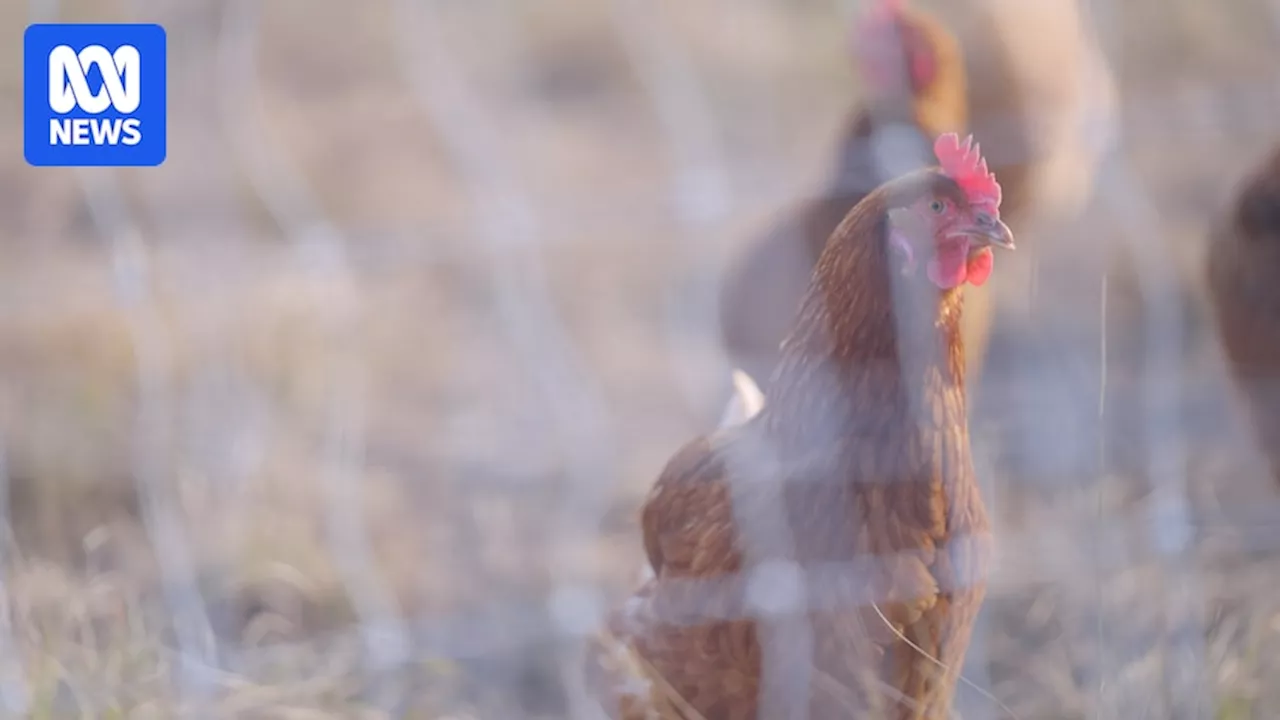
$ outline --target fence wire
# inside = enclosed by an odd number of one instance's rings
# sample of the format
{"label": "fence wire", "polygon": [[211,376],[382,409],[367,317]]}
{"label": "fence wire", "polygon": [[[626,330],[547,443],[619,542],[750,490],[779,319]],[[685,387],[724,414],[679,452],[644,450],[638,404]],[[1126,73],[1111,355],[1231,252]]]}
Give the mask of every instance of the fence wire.
{"label": "fence wire", "polygon": [[[9,171],[36,208],[14,221],[0,347],[5,424],[0,456],[1,705],[5,716],[598,718],[583,672],[581,645],[634,588],[646,565],[635,511],[672,452],[713,425],[729,395],[729,368],[716,342],[716,289],[727,263],[775,216],[816,189],[855,93],[847,33],[866,3],[577,1],[539,4],[394,0],[359,8],[301,2],[83,3],[30,0],[26,21],[159,20],[170,37],[170,158],[160,170]],[[1073,113],[1045,112],[1043,135],[1071,136],[1095,163],[1074,211],[1031,227],[1026,275],[999,299],[1024,311],[1027,345],[992,340],[1008,399],[972,430],[998,546],[986,603],[964,667],[957,712],[965,718],[1262,718],[1278,712],[1274,508],[1257,450],[1234,412],[1215,335],[1204,329],[1197,249],[1235,179],[1268,149],[1278,93],[1267,43],[1279,26],[1274,2],[1217,9],[1211,26],[1194,3],[1056,1],[1107,54],[1097,72],[1115,88],[1080,88]],[[878,602],[872,580],[898,557],[800,567],[784,509],[736,486],[734,508],[751,571],[679,588],[671,623],[751,617],[762,621],[762,717],[797,717],[812,679],[813,632],[788,613]],[[799,471],[760,447],[737,475]],[[1014,8],[1002,0],[973,0],[993,16]]]}

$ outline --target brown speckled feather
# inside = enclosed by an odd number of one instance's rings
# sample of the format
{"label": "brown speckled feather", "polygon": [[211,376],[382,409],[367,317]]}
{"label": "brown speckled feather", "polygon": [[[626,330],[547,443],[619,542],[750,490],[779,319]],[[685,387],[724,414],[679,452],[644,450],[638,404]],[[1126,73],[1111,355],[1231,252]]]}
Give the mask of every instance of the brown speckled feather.
{"label": "brown speckled feather", "polygon": [[1219,225],[1207,256],[1207,284],[1229,369],[1250,414],[1261,448],[1268,454],[1276,481],[1280,484],[1280,293],[1276,282],[1280,274],[1280,149],[1276,152],[1242,185],[1230,212]]}
{"label": "brown speckled feather", "polygon": [[884,244],[885,212],[933,191],[964,203],[955,185],[933,171],[922,171],[885,185],[857,206],[836,231],[820,259],[769,388],[764,410],[749,422],[691,442],[670,460],[643,506],[644,545],[656,577],[610,618],[609,631],[591,645],[592,684],[613,717],[776,718],[807,707],[810,717],[942,718],[947,713],[975,614],[982,600],[990,530],[973,475],[965,416],[963,352],[959,337],[961,294],[890,274]]}

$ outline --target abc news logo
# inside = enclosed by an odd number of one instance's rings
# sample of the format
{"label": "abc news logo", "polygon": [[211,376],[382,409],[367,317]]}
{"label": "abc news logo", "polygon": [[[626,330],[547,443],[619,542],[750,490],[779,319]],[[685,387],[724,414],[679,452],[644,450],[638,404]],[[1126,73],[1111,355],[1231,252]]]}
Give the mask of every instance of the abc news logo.
{"label": "abc news logo", "polygon": [[162,26],[151,24],[37,24],[29,26],[24,37],[24,151],[29,164],[40,166],[155,166],[163,162],[166,154],[166,37]]}
{"label": "abc news logo", "polygon": [[[86,113],[97,115],[112,107],[118,114],[127,115],[136,111],[140,103],[140,56],[136,46],[122,45],[112,53],[100,45],[89,45],[78,53],[67,45],[59,45],[49,53],[49,104],[54,113],[65,115],[78,108]],[[142,140],[141,121],[137,118],[50,118],[50,145],[117,145],[136,145]],[[95,66],[102,76],[102,86],[96,94],[90,90],[87,74]]]}

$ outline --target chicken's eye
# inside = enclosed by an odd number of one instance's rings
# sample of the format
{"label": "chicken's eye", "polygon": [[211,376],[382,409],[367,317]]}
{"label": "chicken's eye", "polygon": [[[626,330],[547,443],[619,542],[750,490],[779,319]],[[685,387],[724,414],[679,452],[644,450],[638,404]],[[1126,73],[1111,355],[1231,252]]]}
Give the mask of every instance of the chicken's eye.
{"label": "chicken's eye", "polygon": [[935,199],[931,201],[929,207],[931,211],[935,214],[941,214],[945,208],[945,204],[940,200]]}

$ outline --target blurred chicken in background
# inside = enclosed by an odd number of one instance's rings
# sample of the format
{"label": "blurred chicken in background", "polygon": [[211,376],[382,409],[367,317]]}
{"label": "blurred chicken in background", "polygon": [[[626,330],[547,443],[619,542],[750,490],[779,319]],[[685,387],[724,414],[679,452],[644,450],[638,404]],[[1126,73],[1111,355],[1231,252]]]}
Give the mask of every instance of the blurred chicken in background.
{"label": "blurred chicken in background", "polygon": [[955,39],[930,16],[905,6],[901,0],[878,0],[854,30],[854,49],[863,89],[862,105],[853,112],[837,151],[833,171],[824,190],[753,242],[729,269],[720,291],[720,332],[732,365],[744,372],[767,393],[768,381],[779,356],[779,346],[798,309],[816,261],[833,229],[862,198],[888,179],[933,163],[930,147],[935,136],[948,131],[963,131],[966,125],[964,68]]}
{"label": "blurred chicken in background", "polygon": [[1269,459],[1276,481],[1280,484],[1280,288],[1275,281],[1280,268],[1280,150],[1273,150],[1270,156],[1246,179],[1212,236],[1205,268],[1210,299],[1216,318],[1229,370],[1250,416],[1260,446]]}
{"label": "blurred chicken in background", "polygon": [[964,0],[960,2],[916,0],[951,30],[960,45],[966,73],[969,127],[1007,189],[1005,205],[1025,229],[1078,214],[1091,197],[1100,162],[1115,138],[1115,84],[1086,4],[1079,0]]}
{"label": "blurred chicken in background", "polygon": [[989,328],[975,325],[993,320],[992,312],[975,310],[993,294],[1001,296],[999,320],[1029,319],[1034,268],[1039,265],[1055,268],[1049,257],[1083,255],[1086,243],[1065,229],[1090,202],[1102,159],[1114,142],[1116,117],[1115,84],[1086,4],[1080,0],[964,0],[960,2],[917,0],[953,32],[960,46],[966,75],[969,128],[1005,187],[1005,215],[1021,239],[1022,251],[989,286],[989,293],[973,293],[967,313],[972,360],[980,364],[986,352]]}
{"label": "blurred chicken in background", "polygon": [[[1043,0],[1033,3],[993,0],[906,5],[904,0],[878,0],[855,28],[855,53],[864,96],[839,147],[833,174],[824,191],[751,244],[730,268],[720,294],[721,334],[731,362],[755,380],[766,393],[784,331],[791,320],[821,246],[846,211],[884,179],[927,164],[929,143],[942,132],[971,129],[1006,190],[1005,216],[1030,250],[988,286],[969,291],[965,316],[966,358],[971,386],[979,387],[993,323],[992,295],[1000,295],[1001,318],[1021,330],[1030,319],[1032,278],[1037,256],[1081,256],[1084,248],[1061,229],[1089,202],[1099,162],[1111,143],[1115,98],[1114,84],[1084,8],[1075,0]],[[1018,343],[1019,331],[1008,340]]]}
{"label": "blurred chicken in background", "polygon": [[1100,472],[1098,395],[1105,374],[1099,350],[1102,280],[1121,257],[1124,244],[1106,219],[1105,204],[1094,188],[1119,136],[1115,80],[1088,5],[1081,0],[965,0],[961,2],[917,1],[955,33],[962,50],[968,84],[969,127],[1006,189],[1005,216],[1019,237],[1021,249],[982,292],[970,293],[965,317],[971,374],[975,383],[975,444],[1027,484],[1053,489]]}

